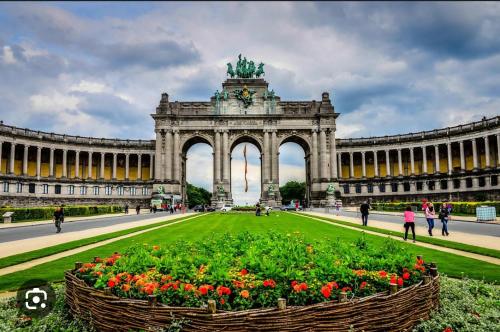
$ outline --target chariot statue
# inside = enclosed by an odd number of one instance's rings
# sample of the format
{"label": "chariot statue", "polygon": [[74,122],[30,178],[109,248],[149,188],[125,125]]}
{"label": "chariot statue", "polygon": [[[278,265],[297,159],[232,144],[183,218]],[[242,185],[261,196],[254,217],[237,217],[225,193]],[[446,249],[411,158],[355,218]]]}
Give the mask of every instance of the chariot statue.
{"label": "chariot statue", "polygon": [[330,183],[327,188],[326,190],[326,194],[329,195],[334,195],[335,191],[335,189],[334,185]]}

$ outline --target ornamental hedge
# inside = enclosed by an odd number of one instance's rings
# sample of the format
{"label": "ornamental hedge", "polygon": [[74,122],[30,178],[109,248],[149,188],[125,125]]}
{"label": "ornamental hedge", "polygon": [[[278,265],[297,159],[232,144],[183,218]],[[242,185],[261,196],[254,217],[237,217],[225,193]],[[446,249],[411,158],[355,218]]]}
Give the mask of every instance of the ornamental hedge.
{"label": "ornamental hedge", "polygon": [[145,299],[154,294],[159,302],[176,307],[202,307],[210,300],[215,300],[217,308],[225,311],[275,307],[279,298],[285,298],[289,305],[301,306],[330,301],[339,301],[342,293],[351,298],[363,297],[390,290],[390,284],[398,285],[401,289],[419,283],[430,268],[420,259],[416,260],[405,247],[389,238],[383,246],[371,246],[363,236],[353,243],[321,240],[309,244],[300,233],[286,234],[271,232],[266,234],[256,235],[251,233],[214,235],[196,243],[181,241],[167,247],[144,244],[138,244],[127,249],[122,254],[117,253],[105,258],[95,257],[93,262],[82,264],[75,271],[75,276],[91,287],[104,290],[122,298]]}
{"label": "ornamental hedge", "polygon": [[[14,222],[42,220],[47,220],[52,219],[54,211],[58,207],[31,207],[29,208],[0,208],[0,215],[2,215],[6,212],[14,212],[12,220]],[[64,213],[65,217],[74,216],[87,216],[123,212],[123,206],[107,205],[99,205],[97,206],[64,206]]]}
{"label": "ornamental hedge", "polygon": [[[476,214],[476,208],[482,206],[492,206],[496,208],[496,212],[497,216],[500,216],[500,201],[486,201],[484,202],[450,202],[453,208],[452,213],[456,213],[474,215]],[[394,202],[392,203],[372,203],[371,205],[374,210],[385,211],[404,211],[408,205],[412,206],[417,207],[417,210],[421,211],[422,203],[420,202]],[[433,202],[434,206],[438,207],[444,202]]]}

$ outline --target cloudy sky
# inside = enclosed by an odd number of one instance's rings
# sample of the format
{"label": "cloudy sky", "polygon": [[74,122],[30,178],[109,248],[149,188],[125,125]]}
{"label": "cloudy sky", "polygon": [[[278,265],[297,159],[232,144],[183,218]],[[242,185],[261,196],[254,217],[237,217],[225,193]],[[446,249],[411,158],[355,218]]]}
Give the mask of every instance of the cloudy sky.
{"label": "cloudy sky", "polygon": [[[149,115],[158,103],[161,92],[168,92],[173,100],[207,100],[225,78],[225,63],[235,60],[238,53],[266,64],[266,78],[274,90],[285,100],[319,99],[322,91],[329,91],[336,109],[341,115],[338,121],[338,135],[343,138],[402,133],[449,126],[498,115],[500,107],[500,3],[219,3],[69,3],[0,3],[0,119],[10,125],[77,135],[148,139],[153,137],[153,122]],[[292,146],[283,146],[281,151],[281,179],[303,178],[303,152]],[[211,157],[211,150],[197,146],[190,151],[191,160]],[[191,182],[211,183],[211,172],[208,179],[188,173]],[[250,160],[259,172],[257,153]],[[251,191],[258,197],[258,186]],[[239,201],[253,199],[247,195]]]}

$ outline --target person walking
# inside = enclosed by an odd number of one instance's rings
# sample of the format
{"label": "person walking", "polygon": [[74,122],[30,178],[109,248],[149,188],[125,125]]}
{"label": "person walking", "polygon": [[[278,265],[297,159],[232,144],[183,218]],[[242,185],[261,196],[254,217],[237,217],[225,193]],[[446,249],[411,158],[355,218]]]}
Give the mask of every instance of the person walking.
{"label": "person walking", "polygon": [[404,214],[404,219],[405,223],[404,225],[405,231],[404,240],[407,241],[408,234],[408,230],[411,228],[413,239],[413,243],[417,242],[416,241],[415,232],[415,214],[412,210],[411,206],[407,206],[405,211]]}
{"label": "person walking", "polygon": [[157,206],[155,205],[153,205],[153,213],[156,213],[157,211]]}
{"label": "person walking", "polygon": [[60,233],[61,231],[61,224],[63,217],[63,215],[62,208],[58,207],[54,212],[53,216],[53,220],[55,224],[56,229],[56,233]]}
{"label": "person walking", "polygon": [[136,214],[139,215],[140,213],[140,209],[141,209],[140,205],[137,205],[136,208]]}
{"label": "person walking", "polygon": [[360,211],[362,219],[363,226],[367,226],[368,217],[369,213],[369,207],[370,207],[366,200],[361,204],[360,209]]}
{"label": "person walking", "polygon": [[129,207],[127,203],[124,208],[125,215],[126,213],[127,215],[129,211]]}
{"label": "person walking", "polygon": [[450,215],[448,207],[446,203],[443,203],[441,206],[439,213],[439,216],[438,216],[441,221],[442,225],[442,235],[445,236],[445,235],[448,236],[449,235],[448,228],[447,226]]}
{"label": "person walking", "polygon": [[425,215],[428,225],[428,232],[430,236],[433,236],[432,231],[433,227],[434,229],[435,210],[433,204],[430,202],[428,202],[425,211]]}

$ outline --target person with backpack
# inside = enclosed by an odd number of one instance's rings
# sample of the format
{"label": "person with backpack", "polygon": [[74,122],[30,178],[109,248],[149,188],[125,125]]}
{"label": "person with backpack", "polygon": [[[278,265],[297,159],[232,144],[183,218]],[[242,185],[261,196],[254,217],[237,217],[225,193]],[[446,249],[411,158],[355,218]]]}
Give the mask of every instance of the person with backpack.
{"label": "person with backpack", "polygon": [[362,219],[362,222],[363,226],[367,226],[368,217],[369,213],[369,209],[370,207],[367,201],[365,201],[361,204],[360,209],[360,211]]}
{"label": "person with backpack", "polygon": [[442,225],[442,235],[445,236],[445,235],[448,236],[449,234],[447,225],[448,223],[450,213],[448,208],[447,204],[443,203],[439,212],[439,214],[438,216],[441,221]]}
{"label": "person with backpack", "polygon": [[432,230],[434,227],[435,212],[433,204],[430,202],[428,202],[425,211],[425,215],[428,225],[428,232],[430,236],[433,236],[432,231]]}
{"label": "person with backpack", "polygon": [[61,207],[57,207],[53,215],[53,220],[55,224],[56,229],[57,229],[56,233],[60,233],[61,231],[61,223],[64,217],[63,214],[62,208]]}

